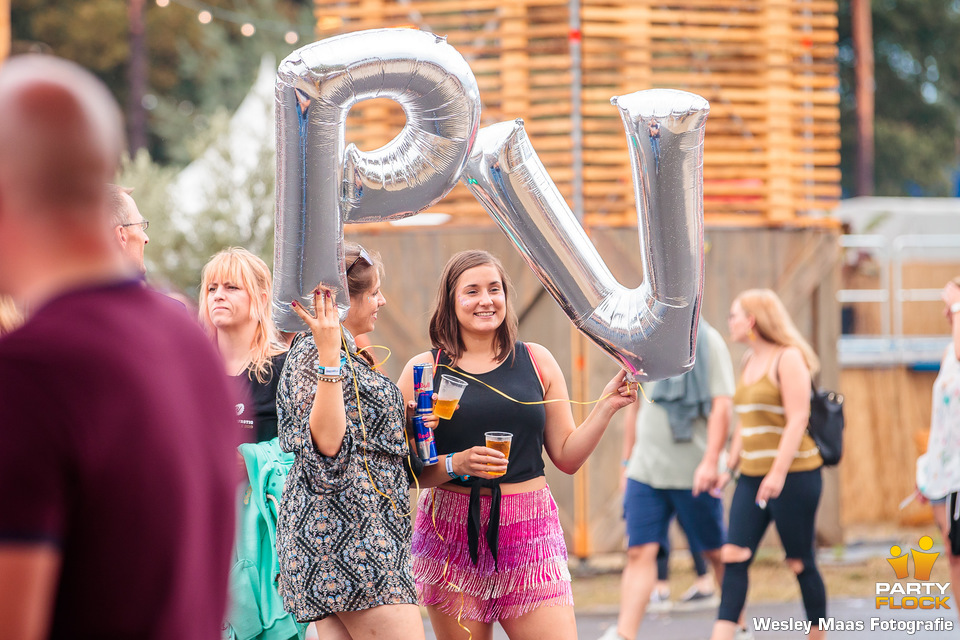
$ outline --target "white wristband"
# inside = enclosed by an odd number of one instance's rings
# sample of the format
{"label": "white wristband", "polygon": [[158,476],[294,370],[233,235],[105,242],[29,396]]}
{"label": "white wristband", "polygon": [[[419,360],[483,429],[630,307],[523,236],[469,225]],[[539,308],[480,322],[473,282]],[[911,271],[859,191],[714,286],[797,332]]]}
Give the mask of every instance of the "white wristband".
{"label": "white wristband", "polygon": [[957,302],[950,305],[949,310],[952,314],[956,314],[960,313],[960,302]]}
{"label": "white wristband", "polygon": [[335,367],[326,367],[318,365],[318,371],[320,375],[335,377],[339,377],[342,372],[340,364]]}

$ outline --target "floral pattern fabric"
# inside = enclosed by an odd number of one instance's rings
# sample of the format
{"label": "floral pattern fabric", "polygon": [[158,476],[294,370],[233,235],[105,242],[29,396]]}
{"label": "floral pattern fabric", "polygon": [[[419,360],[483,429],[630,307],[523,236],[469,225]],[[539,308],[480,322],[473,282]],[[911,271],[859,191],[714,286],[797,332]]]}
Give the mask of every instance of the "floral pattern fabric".
{"label": "floral pattern fabric", "polygon": [[917,460],[916,486],[927,499],[938,499],[960,490],[960,363],[951,344],[947,349],[941,364],[940,371],[933,386],[932,417],[927,452]]}
{"label": "floral pattern fabric", "polygon": [[335,458],[321,455],[312,441],[308,421],[317,388],[318,352],[311,335],[298,340],[289,354],[279,383],[277,407],[281,448],[296,455],[286,482],[278,520],[277,547],[280,569],[279,588],[285,607],[301,622],[321,619],[338,612],[363,610],[386,604],[417,604],[410,564],[411,531],[409,493],[405,469],[408,447],[404,433],[404,408],[402,396],[397,386],[354,354],[343,367],[346,377],[342,383],[347,422],[343,445]]}

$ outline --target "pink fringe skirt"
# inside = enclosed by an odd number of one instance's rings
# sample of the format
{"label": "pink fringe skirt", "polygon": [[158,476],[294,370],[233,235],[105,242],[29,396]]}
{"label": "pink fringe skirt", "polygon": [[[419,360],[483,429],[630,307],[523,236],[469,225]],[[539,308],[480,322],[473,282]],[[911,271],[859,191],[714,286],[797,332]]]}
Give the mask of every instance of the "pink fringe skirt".
{"label": "pink fringe skirt", "polygon": [[556,506],[548,487],[537,491],[502,496],[497,570],[484,536],[488,524],[491,496],[481,496],[481,522],[478,564],[473,564],[468,550],[467,525],[469,495],[441,489],[423,490],[420,495],[412,542],[412,568],[420,603],[426,606],[437,606],[444,614],[487,623],[521,616],[537,608],[547,606],[572,606],[573,602],[566,548]]}

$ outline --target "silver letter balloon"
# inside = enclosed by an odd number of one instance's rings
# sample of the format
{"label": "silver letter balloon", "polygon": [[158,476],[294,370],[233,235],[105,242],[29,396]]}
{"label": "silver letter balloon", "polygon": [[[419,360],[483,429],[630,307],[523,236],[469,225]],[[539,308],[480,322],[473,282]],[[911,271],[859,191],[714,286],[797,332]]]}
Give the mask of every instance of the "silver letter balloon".
{"label": "silver letter balloon", "polygon": [[574,324],[637,380],[658,380],[688,371],[694,363],[703,274],[703,210],[702,181],[703,135],[709,104],[701,96],[676,90],[653,89],[611,99],[619,109],[626,132],[632,163],[644,281],[637,289],[629,290],[616,281],[544,168],[525,133],[522,120],[487,126],[480,131],[464,173],[464,181],[513,243]]}
{"label": "silver letter balloon", "polygon": [[[280,329],[293,332],[306,328],[289,306],[294,299],[310,308],[313,290],[320,282],[339,289],[337,301],[342,318],[349,306],[343,251],[343,223],[396,219],[409,216],[436,203],[454,187],[464,168],[479,125],[480,99],[475,77],[463,57],[443,39],[426,32],[408,29],[385,29],[354,32],[308,45],[289,55],[279,66],[276,90],[277,143],[277,189],[274,314]],[[353,105],[372,98],[391,98],[403,107],[407,121],[399,135],[382,148],[367,153],[345,143],[346,116]]]}

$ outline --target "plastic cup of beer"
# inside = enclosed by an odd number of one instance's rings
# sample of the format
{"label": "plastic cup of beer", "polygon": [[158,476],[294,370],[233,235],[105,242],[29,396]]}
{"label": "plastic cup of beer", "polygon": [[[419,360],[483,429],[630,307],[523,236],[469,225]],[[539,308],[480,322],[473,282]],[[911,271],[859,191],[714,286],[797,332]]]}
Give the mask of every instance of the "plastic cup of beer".
{"label": "plastic cup of beer", "polygon": [[[508,460],[510,451],[512,439],[512,433],[496,431],[485,432],[486,447],[500,451]],[[501,476],[505,474],[505,470],[501,472],[489,472],[494,476]]]}
{"label": "plastic cup of beer", "polygon": [[449,420],[452,416],[467,385],[467,382],[459,378],[442,374],[440,378],[440,384],[437,393],[438,399],[432,412],[440,418]]}

